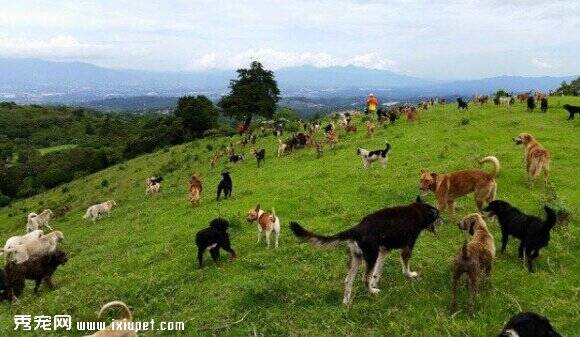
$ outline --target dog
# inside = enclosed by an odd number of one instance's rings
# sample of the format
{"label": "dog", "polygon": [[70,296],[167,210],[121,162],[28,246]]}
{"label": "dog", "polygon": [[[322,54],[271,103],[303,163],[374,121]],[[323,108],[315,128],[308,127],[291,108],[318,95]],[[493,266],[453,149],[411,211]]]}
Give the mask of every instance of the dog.
{"label": "dog", "polygon": [[369,168],[374,161],[379,161],[384,169],[386,167],[391,146],[387,141],[384,149],[371,151],[361,148],[357,148],[357,154],[362,160],[364,168]]}
{"label": "dog", "polygon": [[500,168],[500,164],[497,158],[493,156],[489,156],[480,160],[480,164],[487,162],[492,163],[493,167],[492,171],[488,173],[482,170],[474,169],[463,170],[450,173],[437,173],[426,170],[421,170],[420,183],[419,190],[424,195],[430,191],[435,193],[437,201],[437,206],[440,212],[448,208],[453,215],[454,209],[454,200],[457,198],[473,192],[477,208],[480,212],[485,202],[489,202],[495,199],[497,188],[496,177]]}
{"label": "dog", "polygon": [[407,109],[406,114],[407,121],[411,122],[415,122],[417,119],[418,115],[415,107],[411,107]]}
{"label": "dog", "polygon": [[533,96],[529,96],[528,98],[527,96],[527,111],[532,113],[536,106],[535,100]]}
{"label": "dog", "polygon": [[244,160],[244,156],[241,154],[234,154],[229,157],[229,162],[235,164]]}
{"label": "dog", "polygon": [[110,325],[105,328],[104,330],[100,330],[91,335],[84,336],[86,337],[136,337],[138,336],[136,331],[130,329],[127,325],[127,323],[132,321],[132,316],[131,312],[129,308],[124,302],[118,301],[112,301],[102,306],[97,317],[101,318],[104,312],[110,308],[115,307],[121,308],[122,312],[122,320],[113,320]]}
{"label": "dog", "polygon": [[544,97],[542,97],[540,101],[540,110],[544,113],[546,113],[548,109],[548,99]]}
{"label": "dog", "polygon": [[528,175],[528,180],[532,186],[537,177],[543,172],[544,177],[544,181],[547,186],[549,175],[550,152],[539,143],[535,139],[531,134],[525,133],[521,133],[512,139],[517,146],[523,144],[524,148],[524,158],[526,162],[526,166]]}
{"label": "dog", "polygon": [[83,217],[85,219],[90,219],[95,223],[96,221],[104,216],[110,215],[112,208],[118,204],[113,200],[109,200],[102,203],[90,206]]}
{"label": "dog", "polygon": [[198,205],[200,201],[203,188],[202,187],[202,183],[199,177],[195,175],[190,176],[189,184],[189,188],[190,202],[192,206],[192,207]]}
{"label": "dog", "polygon": [[265,162],[265,156],[266,152],[265,149],[261,149],[259,150],[253,149],[253,154],[257,161],[257,166],[259,169],[261,162]]}
{"label": "dog", "polygon": [[575,114],[579,114],[580,116],[580,106],[575,106],[568,104],[564,104],[563,107],[569,114],[569,116],[568,120],[573,120],[575,116]]}
{"label": "dog", "polygon": [[12,283],[16,282],[17,283],[21,282],[20,279],[25,280],[25,279],[34,280],[35,282],[34,292],[37,293],[40,286],[43,281],[49,288],[54,289],[54,286],[52,282],[52,276],[58,267],[67,263],[68,259],[66,253],[57,249],[53,252],[33,259],[29,259],[22,263],[8,262],[5,270]]}
{"label": "dog", "polygon": [[228,221],[222,218],[216,218],[210,222],[208,227],[200,231],[196,234],[197,256],[200,269],[203,265],[203,255],[208,249],[215,264],[218,263],[220,255],[220,248],[230,253],[230,258],[232,259],[236,258],[236,252],[231,248],[228,230],[230,226]]}
{"label": "dog", "polygon": [[288,152],[289,152],[289,149],[288,144],[287,144],[279,139],[278,140],[279,144],[278,149],[278,157],[282,156]]}
{"label": "dog", "polygon": [[467,110],[468,108],[468,103],[462,100],[464,99],[461,98],[457,98],[458,109],[462,109]]}
{"label": "dog", "polygon": [[374,124],[369,121],[366,121],[365,125],[367,130],[367,137],[372,137],[374,134],[375,128]]}
{"label": "dog", "polygon": [[403,274],[410,278],[417,277],[418,273],[411,271],[409,264],[414,245],[420,233],[424,230],[435,232],[435,226],[441,223],[440,214],[436,208],[422,201],[418,196],[416,201],[409,205],[386,208],[377,211],[363,218],[358,225],[337,234],[330,236],[319,235],[305,229],[299,224],[295,222],[290,223],[291,230],[298,238],[308,241],[316,246],[327,247],[333,247],[342,241],[348,241],[349,251],[349,269],[345,282],[345,290],[343,300],[343,304],[347,305],[351,303],[353,283],[360,263],[364,258],[366,268],[363,281],[371,294],[376,294],[380,291],[377,287],[382,271],[384,260],[388,251],[395,249],[401,249],[401,262]]}
{"label": "dog", "polygon": [[556,225],[556,213],[549,207],[545,206],[546,219],[543,220],[535,216],[527,215],[503,200],[494,200],[483,210],[490,216],[497,216],[501,228],[502,238],[501,252],[504,253],[510,236],[516,237],[521,241],[518,250],[518,257],[521,259],[526,258],[528,271],[534,273],[533,260],[539,256],[539,250],[548,245],[550,238],[550,230]]}
{"label": "dog", "polygon": [[470,315],[474,316],[475,306],[475,298],[479,285],[479,280],[482,273],[489,279],[491,272],[493,260],[495,257],[495,248],[494,239],[489,231],[483,218],[478,212],[465,216],[458,225],[459,229],[468,232],[472,237],[469,243],[465,242],[453,262],[453,269],[450,310],[455,311],[457,304],[456,300],[458,284],[460,279],[463,274],[467,274],[468,278],[469,298],[469,303],[468,310]]}
{"label": "dog", "polygon": [[513,316],[508,322],[498,337],[562,337],[552,326],[550,322],[547,318],[532,312],[522,312]]}
{"label": "dog", "polygon": [[345,127],[345,131],[348,135],[349,132],[355,133],[357,132],[357,128],[356,125],[355,125],[348,123]]}
{"label": "dog", "polygon": [[335,130],[331,130],[326,136],[326,140],[332,150],[337,145],[339,141],[337,132]]}
{"label": "dog", "polygon": [[279,244],[279,238],[281,226],[280,219],[276,216],[275,211],[272,207],[272,213],[265,212],[264,210],[260,209],[260,205],[258,204],[255,209],[250,209],[247,214],[247,221],[250,223],[257,222],[258,232],[258,238],[257,243],[260,243],[262,235],[265,234],[267,247],[269,250],[270,244],[270,236],[273,231],[275,238],[275,248],[278,248]]}
{"label": "dog", "polygon": [[158,177],[152,176],[146,180],[146,194],[149,194],[158,193],[160,190],[161,185],[159,184],[163,181],[163,177]]}
{"label": "dog", "polygon": [[222,179],[219,183],[217,189],[217,196],[216,201],[219,201],[222,192],[222,190],[224,194],[224,198],[227,199],[231,197],[232,189],[232,180],[230,176],[229,172],[226,171],[221,173],[222,177]]}

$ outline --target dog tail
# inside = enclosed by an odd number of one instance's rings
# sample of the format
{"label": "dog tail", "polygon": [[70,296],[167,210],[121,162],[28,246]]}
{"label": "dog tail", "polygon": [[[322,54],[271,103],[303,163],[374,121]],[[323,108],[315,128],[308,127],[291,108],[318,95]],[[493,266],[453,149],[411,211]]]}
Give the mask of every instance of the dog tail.
{"label": "dog tail", "polygon": [[121,308],[122,312],[122,318],[126,320],[131,321],[132,319],[132,315],[130,310],[126,304],[124,302],[120,301],[112,301],[102,306],[102,307],[99,312],[98,317],[99,318],[101,318],[102,314],[108,309],[112,307],[117,307]]}
{"label": "dog tail", "polygon": [[327,236],[319,235],[309,231],[304,228],[299,224],[295,222],[290,222],[290,227],[295,236],[299,238],[309,242],[316,246],[323,247],[333,247],[342,241],[355,239],[355,233],[350,229],[336,234],[331,236]]}
{"label": "dog tail", "polygon": [[84,219],[88,219],[90,216],[90,212],[91,214],[90,208],[88,209],[87,210],[85,214],[83,217]]}
{"label": "dog tail", "polygon": [[490,173],[494,179],[495,178],[499,172],[500,168],[500,164],[498,159],[494,156],[489,156],[485,157],[480,160],[480,164],[483,164],[484,162],[488,162],[492,163],[493,167],[493,169],[491,173]]}
{"label": "dog tail", "polygon": [[547,206],[545,206],[544,209],[546,213],[547,216],[544,224],[544,228],[548,230],[550,230],[555,226],[557,218],[555,211],[551,208]]}
{"label": "dog tail", "polygon": [[384,144],[386,144],[385,151],[386,153],[390,153],[389,152],[391,148],[391,145],[388,141]]}
{"label": "dog tail", "polygon": [[462,247],[461,252],[461,256],[462,260],[468,260],[470,259],[469,254],[467,248],[467,241],[465,240]]}

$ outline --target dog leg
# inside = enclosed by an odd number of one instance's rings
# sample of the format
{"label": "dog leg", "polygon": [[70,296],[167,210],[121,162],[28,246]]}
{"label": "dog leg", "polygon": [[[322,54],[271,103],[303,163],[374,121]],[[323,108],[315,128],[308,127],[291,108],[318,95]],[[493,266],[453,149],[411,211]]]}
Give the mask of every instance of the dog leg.
{"label": "dog leg", "polygon": [[279,244],[279,237],[280,233],[279,230],[275,232],[275,248],[278,248]]}
{"label": "dog leg", "polygon": [[381,249],[377,258],[375,266],[373,271],[371,283],[371,287],[376,289],[379,290],[378,288],[378,284],[383,271],[384,261],[385,258],[387,254],[387,250]]}
{"label": "dog leg", "polygon": [[198,252],[197,256],[198,258],[199,268],[201,269],[203,265],[203,256],[204,250],[203,250],[198,247]]}
{"label": "dog leg", "polygon": [[535,271],[533,265],[533,260],[539,256],[539,251],[537,250],[533,250],[528,252],[527,248],[526,250],[526,258],[528,271],[531,273],[535,273]]}
{"label": "dog leg", "polygon": [[524,258],[524,254],[525,242],[523,241],[521,241],[519,246],[518,249],[518,256],[520,260]]}
{"label": "dog leg", "polygon": [[267,248],[268,250],[270,247],[270,238],[271,230],[267,230],[265,233],[266,238]]}
{"label": "dog leg", "polygon": [[406,247],[401,250],[401,257],[402,273],[406,276],[410,278],[418,277],[418,273],[416,272],[411,271],[410,268],[409,261],[411,257],[411,253],[410,248]]}
{"label": "dog leg", "polygon": [[366,268],[363,279],[363,282],[368,289],[371,294],[377,294],[380,290],[373,287],[371,280],[372,275],[374,271],[374,268],[376,264],[379,253],[378,252],[378,248],[372,247],[367,247],[363,252],[363,257],[366,264]]}
{"label": "dog leg", "polygon": [[352,297],[352,293],[353,283],[355,278],[361,261],[361,257],[360,253],[354,250],[359,250],[359,248],[354,246],[354,244],[349,244],[350,248],[349,264],[349,268],[348,273],[345,279],[345,290],[343,300],[343,304],[348,305],[351,301]]}
{"label": "dog leg", "polygon": [[258,245],[261,241],[262,231],[263,230],[259,229],[257,239],[258,237],[257,242]]}
{"label": "dog leg", "polygon": [[502,235],[501,242],[502,240],[501,252],[504,253],[506,253],[505,252],[509,237],[509,235],[503,231],[502,230]]}
{"label": "dog leg", "polygon": [[450,311],[454,312],[456,309],[457,305],[456,296],[458,285],[459,280],[461,276],[461,272],[456,271],[454,270],[452,282],[451,293]]}
{"label": "dog leg", "polygon": [[477,289],[478,286],[477,281],[477,270],[473,270],[468,273],[469,279],[468,285],[469,291],[469,308],[468,308],[470,316],[474,317],[475,309],[475,296]]}
{"label": "dog leg", "polygon": [[220,255],[219,251],[220,247],[219,246],[215,246],[215,247],[210,249],[210,254],[214,262],[214,263],[218,264],[219,263]]}

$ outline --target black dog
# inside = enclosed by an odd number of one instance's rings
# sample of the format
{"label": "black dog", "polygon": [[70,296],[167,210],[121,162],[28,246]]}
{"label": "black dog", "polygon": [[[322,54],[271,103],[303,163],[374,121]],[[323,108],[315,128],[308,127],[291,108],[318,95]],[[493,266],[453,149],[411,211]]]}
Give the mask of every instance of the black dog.
{"label": "black dog", "polygon": [[500,337],[562,337],[559,333],[554,330],[548,319],[533,312],[522,312],[513,316],[505,326],[499,336]]}
{"label": "black dog", "polygon": [[556,222],[556,215],[553,209],[546,206],[544,208],[547,216],[545,221],[535,216],[526,215],[516,208],[512,206],[507,202],[500,200],[494,200],[482,211],[489,212],[489,216],[497,216],[501,228],[502,236],[502,244],[501,251],[504,252],[510,235],[521,240],[518,251],[518,255],[521,260],[524,256],[524,251],[527,260],[527,264],[529,272],[534,272],[533,265],[533,260],[539,256],[539,250],[548,245],[550,238],[550,231],[554,226]]}
{"label": "black dog", "polygon": [[468,109],[468,103],[464,101],[463,100],[460,96],[460,98],[457,98],[458,109]]}
{"label": "black dog", "polygon": [[222,177],[222,179],[218,185],[217,190],[217,196],[216,200],[219,201],[222,191],[224,192],[224,198],[226,199],[230,197],[231,195],[233,186],[231,176],[230,178],[229,172],[226,171],[221,173]]}
{"label": "black dog", "polygon": [[243,155],[239,154],[234,154],[230,156],[229,159],[230,162],[235,164],[236,163],[243,160],[244,159]]}
{"label": "black dog", "polygon": [[[363,281],[371,293],[376,293],[380,290],[377,287],[382,269],[382,264],[387,251],[395,249],[401,249],[401,258],[403,265],[403,274],[409,277],[416,277],[417,273],[410,271],[409,262],[414,245],[420,233],[425,229],[434,232],[436,224],[440,223],[439,211],[434,207],[425,203],[418,196],[416,201],[410,205],[387,208],[382,209],[364,217],[359,224],[347,230],[331,236],[318,235],[305,229],[295,221],[290,223],[291,230],[297,237],[308,241],[317,246],[330,247],[337,245],[341,241],[347,241],[350,249],[349,264],[349,271],[345,283],[345,292],[342,304],[349,304],[351,299],[352,285],[362,258],[366,263],[366,270]],[[376,270],[374,264],[378,264]]]}
{"label": "black dog", "polygon": [[259,150],[254,150],[254,155],[257,161],[257,166],[259,169],[261,161],[262,162],[265,162],[265,149],[261,149]]}
{"label": "black dog", "polygon": [[546,113],[548,109],[548,99],[544,97],[542,97],[540,103],[540,108],[543,113]]}
{"label": "black dog", "polygon": [[569,116],[568,120],[573,120],[575,114],[579,114],[580,116],[580,106],[575,106],[568,104],[564,104],[563,107],[569,114]]}
{"label": "black dog", "polygon": [[14,297],[19,297],[23,289],[24,289],[25,279],[34,280],[35,284],[34,292],[37,292],[43,280],[51,289],[55,287],[52,282],[52,276],[58,267],[67,263],[68,259],[67,254],[59,250],[57,250],[49,254],[34,259],[30,259],[22,263],[18,264],[11,262],[6,265],[5,272],[13,291]]}
{"label": "black dog", "polygon": [[527,99],[527,111],[532,113],[536,106],[535,100],[533,96],[529,96]]}
{"label": "black dog", "polygon": [[329,124],[325,126],[324,129],[324,133],[327,134],[331,131],[333,130],[333,128],[332,124]]}
{"label": "black dog", "polygon": [[217,265],[220,255],[219,250],[221,248],[230,253],[232,259],[236,257],[236,254],[230,246],[230,241],[228,231],[229,225],[228,221],[222,218],[216,218],[210,222],[209,227],[199,231],[196,235],[197,255],[199,263],[199,267],[201,268],[203,264],[203,254],[208,249],[213,260]]}

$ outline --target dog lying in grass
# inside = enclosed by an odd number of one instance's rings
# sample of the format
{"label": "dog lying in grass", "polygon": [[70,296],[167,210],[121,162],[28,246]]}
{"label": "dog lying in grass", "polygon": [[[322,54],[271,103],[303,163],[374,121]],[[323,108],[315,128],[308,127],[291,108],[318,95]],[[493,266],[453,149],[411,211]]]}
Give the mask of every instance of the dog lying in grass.
{"label": "dog lying in grass", "polygon": [[552,326],[548,319],[533,312],[522,312],[513,316],[508,322],[498,337],[562,337]]}
{"label": "dog lying in grass", "polygon": [[564,104],[563,107],[569,114],[569,116],[568,120],[573,120],[575,116],[575,114],[579,114],[580,116],[580,106],[575,106],[568,104]]}
{"label": "dog lying in grass", "polygon": [[469,300],[468,311],[473,317],[475,310],[475,298],[479,285],[482,274],[489,278],[495,253],[495,248],[494,239],[489,231],[485,222],[479,213],[475,213],[465,216],[458,225],[459,229],[467,232],[473,237],[470,241],[464,243],[460,251],[455,258],[453,264],[453,272],[451,294],[451,302],[450,307],[452,311],[455,311],[457,304],[456,300],[458,284],[462,275],[466,273],[468,278]]}
{"label": "dog lying in grass", "polygon": [[385,148],[383,149],[371,151],[361,148],[357,148],[357,154],[361,159],[363,163],[364,168],[369,168],[373,162],[378,161],[380,162],[383,168],[385,168],[387,164],[389,152],[390,152],[391,146],[388,142],[385,142]]}
{"label": "dog lying in grass", "polygon": [[358,225],[337,234],[329,236],[319,235],[305,229],[296,222],[291,222],[290,226],[293,233],[299,238],[321,247],[333,247],[342,241],[348,241],[349,251],[349,269],[345,282],[345,290],[342,304],[351,304],[353,283],[360,263],[364,259],[366,266],[363,281],[371,294],[379,293],[378,283],[382,272],[384,260],[389,250],[401,249],[401,262],[403,275],[412,278],[419,275],[415,272],[411,271],[409,263],[415,243],[420,233],[425,229],[435,233],[435,226],[441,223],[440,215],[438,210],[417,197],[416,201],[412,204],[381,209],[363,218]]}
{"label": "dog lying in grass", "polygon": [[236,257],[235,251],[231,248],[229,235],[227,231],[230,226],[229,222],[222,218],[216,218],[211,221],[208,227],[200,231],[196,234],[197,256],[200,269],[203,265],[203,255],[208,249],[215,264],[217,264],[219,260],[220,254],[219,249],[223,249],[229,253],[232,259]]}
{"label": "dog lying in grass", "polygon": [[260,205],[258,204],[255,209],[249,209],[247,216],[247,221],[250,223],[257,222],[258,228],[258,238],[257,243],[260,243],[262,235],[263,233],[266,238],[267,248],[271,247],[270,246],[270,236],[273,231],[275,238],[275,248],[278,248],[280,231],[280,219],[276,216],[274,208],[271,213],[270,213],[260,209]]}
{"label": "dog lying in grass", "polygon": [[546,215],[546,221],[535,216],[527,215],[503,200],[494,200],[487,207],[483,209],[490,216],[497,216],[501,228],[502,236],[502,240],[501,252],[504,253],[510,236],[516,237],[521,241],[518,250],[518,257],[521,259],[526,258],[529,272],[534,272],[533,265],[533,260],[539,256],[539,250],[548,245],[550,238],[550,232],[556,223],[556,215],[553,209],[546,206],[544,208]]}
{"label": "dog lying in grass", "polygon": [[113,307],[119,307],[122,312],[122,319],[118,320],[113,320],[110,325],[103,330],[98,331],[91,335],[84,336],[86,337],[138,337],[136,331],[129,329],[129,327],[125,325],[132,321],[132,316],[131,312],[129,308],[124,302],[118,301],[112,301],[102,306],[97,317],[101,318],[104,313],[109,309]]}
{"label": "dog lying in grass", "polygon": [[531,134],[525,133],[521,133],[512,139],[517,146],[523,144],[524,148],[524,158],[526,162],[526,166],[528,175],[528,180],[532,186],[537,177],[543,172],[545,184],[548,184],[549,172],[550,154],[548,150],[541,145]]}
{"label": "dog lying in grass", "polygon": [[221,173],[222,177],[222,179],[218,185],[217,190],[217,194],[216,201],[219,201],[222,191],[224,194],[224,198],[227,199],[231,196],[233,185],[229,172],[226,171]]}
{"label": "dog lying in grass", "polygon": [[489,156],[480,160],[480,164],[487,162],[492,163],[493,169],[490,173],[477,169],[471,169],[458,171],[450,173],[437,173],[426,170],[421,170],[419,191],[424,195],[430,191],[434,192],[438,203],[437,207],[441,211],[449,208],[452,214],[454,211],[454,200],[457,198],[473,192],[478,210],[481,210],[485,202],[489,202],[495,199],[497,187],[496,178],[500,168],[499,160],[493,156]]}

